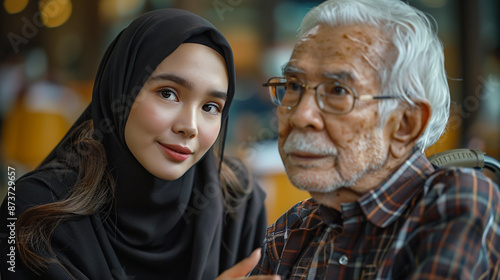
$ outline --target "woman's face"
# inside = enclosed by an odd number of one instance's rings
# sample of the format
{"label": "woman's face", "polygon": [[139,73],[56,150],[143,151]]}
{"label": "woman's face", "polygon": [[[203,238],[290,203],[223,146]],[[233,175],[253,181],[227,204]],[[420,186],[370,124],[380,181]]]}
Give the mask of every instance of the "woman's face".
{"label": "woman's face", "polygon": [[227,98],[228,84],[228,75],[224,59],[218,52],[204,45],[192,43],[184,43],[161,62],[146,82],[134,102],[125,127],[125,140],[128,148],[145,169],[155,176],[165,180],[174,180],[180,177],[202,157],[214,143],[220,131],[223,106]]}

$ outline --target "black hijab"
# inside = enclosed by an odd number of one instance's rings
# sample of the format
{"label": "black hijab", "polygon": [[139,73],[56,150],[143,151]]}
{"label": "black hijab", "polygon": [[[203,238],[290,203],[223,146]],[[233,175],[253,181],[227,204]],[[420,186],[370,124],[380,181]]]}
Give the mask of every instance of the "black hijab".
{"label": "black hijab", "polygon": [[218,143],[223,146],[226,129],[229,106],[234,95],[235,81],[232,51],[224,37],[207,21],[189,12],[175,9],[163,9],[147,13],[137,19],[121,32],[108,48],[99,67],[93,91],[92,102],[70,130],[67,135],[45,161],[42,165],[64,156],[64,146],[72,140],[72,132],[84,122],[92,118],[97,136],[107,151],[108,170],[116,181],[114,207],[110,215],[104,221],[103,226],[114,250],[127,275],[140,276],[139,279],[214,279],[221,269],[219,265],[224,211],[219,179],[219,170],[223,147],[218,147],[219,155],[215,155],[213,146],[202,159],[177,180],[167,181],[157,178],[144,169],[127,148],[124,136],[125,125],[132,104],[146,80],[159,64],[181,44],[187,42],[203,44],[216,50],[224,57],[229,77],[228,98],[222,113],[222,123]]}

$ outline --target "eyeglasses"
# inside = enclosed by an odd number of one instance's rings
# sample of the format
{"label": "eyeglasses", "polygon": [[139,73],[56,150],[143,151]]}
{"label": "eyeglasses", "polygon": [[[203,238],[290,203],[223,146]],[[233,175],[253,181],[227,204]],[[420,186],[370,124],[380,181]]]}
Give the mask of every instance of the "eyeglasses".
{"label": "eyeglasses", "polygon": [[353,110],[356,100],[376,100],[400,98],[397,96],[387,96],[357,95],[354,89],[337,81],[330,81],[319,84],[315,87],[311,87],[293,78],[289,79],[282,77],[272,77],[263,86],[268,87],[272,102],[276,105],[282,107],[292,108],[298,105],[306,89],[311,89],[315,90],[316,96],[316,100],[320,109],[327,113],[342,115],[340,114],[346,114]]}

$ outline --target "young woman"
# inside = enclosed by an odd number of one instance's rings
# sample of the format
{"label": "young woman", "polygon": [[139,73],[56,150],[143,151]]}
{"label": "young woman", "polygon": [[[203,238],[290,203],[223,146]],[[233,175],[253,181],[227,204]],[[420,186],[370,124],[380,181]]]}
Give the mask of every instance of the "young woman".
{"label": "young woman", "polygon": [[[15,187],[15,213],[9,212],[8,201],[2,203],[0,233],[2,279],[213,279],[258,248],[264,237],[266,224],[263,191],[255,186],[239,161],[223,159],[223,148],[229,107],[234,94],[234,72],[232,52],[225,38],[207,21],[189,12],[173,9],[149,12],[133,22],[117,36],[104,55],[95,80],[92,102],[65,137],[39,167],[18,180]],[[14,219],[15,227],[8,227]]]}

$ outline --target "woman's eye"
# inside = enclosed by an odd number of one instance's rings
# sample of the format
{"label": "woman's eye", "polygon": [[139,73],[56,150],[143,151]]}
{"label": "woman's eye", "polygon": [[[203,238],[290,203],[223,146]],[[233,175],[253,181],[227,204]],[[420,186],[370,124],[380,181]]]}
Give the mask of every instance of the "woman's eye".
{"label": "woman's eye", "polygon": [[159,92],[162,98],[170,100],[178,100],[176,93],[176,92],[169,88],[165,88],[160,90],[159,91]]}
{"label": "woman's eye", "polygon": [[217,104],[211,103],[207,103],[209,104],[205,104],[202,108],[205,112],[215,115],[220,113],[221,111],[221,107]]}

